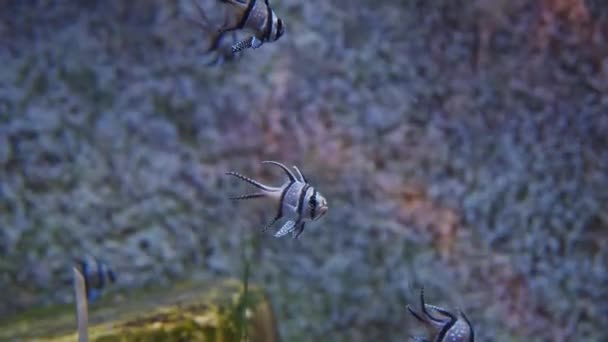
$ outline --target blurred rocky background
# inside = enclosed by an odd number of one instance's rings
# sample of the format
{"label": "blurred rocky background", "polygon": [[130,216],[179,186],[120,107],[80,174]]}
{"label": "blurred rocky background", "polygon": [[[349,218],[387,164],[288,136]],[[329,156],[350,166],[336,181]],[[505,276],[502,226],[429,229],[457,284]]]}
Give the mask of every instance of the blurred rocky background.
{"label": "blurred rocky background", "polygon": [[[244,255],[252,263],[252,282],[260,284],[271,297],[284,341],[402,341],[420,329],[404,305],[416,303],[419,288],[424,285],[428,302],[467,312],[481,341],[605,341],[608,307],[608,2],[576,0],[398,0],[271,0],[288,27],[282,40],[245,53],[237,62],[211,68],[203,66],[204,34],[186,19],[195,15],[191,1],[146,0],[60,1],[8,0],[0,3],[0,315],[5,317],[33,306],[71,301],[70,257],[88,252],[102,257],[118,270],[118,288],[129,289],[193,278],[239,276]],[[226,197],[244,192],[246,187],[223,174],[233,169],[275,185],[284,181],[281,171],[259,164],[267,158],[298,166],[328,198],[331,210],[321,221],[309,225],[299,240],[277,239],[259,230],[274,216],[274,209],[262,202],[231,203]]]}

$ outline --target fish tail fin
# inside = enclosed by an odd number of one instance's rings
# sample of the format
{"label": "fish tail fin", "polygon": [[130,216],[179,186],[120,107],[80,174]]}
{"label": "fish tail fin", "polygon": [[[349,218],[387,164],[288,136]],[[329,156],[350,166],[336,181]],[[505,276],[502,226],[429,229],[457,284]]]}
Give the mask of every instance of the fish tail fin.
{"label": "fish tail fin", "polygon": [[198,18],[187,17],[187,20],[191,22],[196,26],[203,30],[209,37],[209,44],[204,52],[205,54],[209,53],[218,49],[221,43],[224,34],[230,30],[227,28],[228,20],[228,16],[224,15],[224,21],[221,27],[214,27],[211,23],[210,19],[206,14],[205,10],[197,0],[192,0],[196,9],[198,13]]}

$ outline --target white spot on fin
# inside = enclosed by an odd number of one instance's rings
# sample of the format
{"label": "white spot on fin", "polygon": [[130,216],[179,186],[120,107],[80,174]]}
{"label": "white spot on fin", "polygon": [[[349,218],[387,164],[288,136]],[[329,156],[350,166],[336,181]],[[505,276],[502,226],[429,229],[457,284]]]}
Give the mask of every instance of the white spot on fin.
{"label": "white spot on fin", "polygon": [[280,237],[285,235],[292,231],[293,230],[295,226],[295,222],[293,221],[287,221],[280,229],[280,230],[276,232],[274,236],[276,237]]}

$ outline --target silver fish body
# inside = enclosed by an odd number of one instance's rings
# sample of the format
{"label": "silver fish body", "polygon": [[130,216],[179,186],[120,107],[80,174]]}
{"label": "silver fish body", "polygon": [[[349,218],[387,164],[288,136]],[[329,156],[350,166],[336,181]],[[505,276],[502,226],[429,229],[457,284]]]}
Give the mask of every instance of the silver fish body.
{"label": "silver fish body", "polygon": [[284,33],[284,26],[282,20],[277,16],[267,0],[219,0],[229,5],[232,9],[233,21],[237,23],[236,26],[232,26],[221,29],[220,31],[225,32],[236,30],[244,30],[249,32],[253,35],[243,42],[250,42],[248,47],[255,48],[260,47],[263,43],[278,40]]}
{"label": "silver fish body", "polygon": [[474,342],[474,330],[472,325],[467,316],[461,311],[456,315],[440,307],[424,303],[424,291],[421,289],[420,297],[422,314],[415,312],[408,304],[407,309],[412,315],[426,326],[432,339],[431,340],[420,337],[414,337],[414,341],[425,342]]}
{"label": "silver fish body", "polygon": [[283,226],[276,232],[275,237],[280,237],[290,232],[293,232],[292,237],[297,238],[302,233],[307,222],[316,221],[326,213],[328,209],[327,200],[315,188],[311,186],[298,168],[294,166],[295,174],[284,165],[275,161],[265,161],[262,163],[273,164],[280,167],[288,175],[288,181],[279,187],[273,187],[265,185],[240,174],[235,172],[229,172],[226,174],[234,176],[251,184],[261,190],[260,192],[231,198],[238,200],[264,197],[272,199],[277,208],[277,213],[273,219],[264,229],[264,231],[283,218],[287,219]]}

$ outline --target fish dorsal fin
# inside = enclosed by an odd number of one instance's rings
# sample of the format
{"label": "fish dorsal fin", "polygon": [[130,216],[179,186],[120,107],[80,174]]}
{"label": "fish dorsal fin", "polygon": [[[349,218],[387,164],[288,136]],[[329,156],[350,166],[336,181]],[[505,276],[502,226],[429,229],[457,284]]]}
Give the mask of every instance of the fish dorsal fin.
{"label": "fish dorsal fin", "polygon": [[230,175],[240,179],[262,190],[271,192],[277,190],[273,188],[256,181],[250,178],[240,174],[236,172],[230,171],[231,172],[226,172],[227,175]]}
{"label": "fish dorsal fin", "polygon": [[296,171],[298,176],[299,176],[300,180],[301,181],[305,183],[309,183],[308,182],[306,178],[297,166],[293,165],[293,167]]}
{"label": "fish dorsal fin", "polygon": [[281,168],[286,174],[291,182],[295,182],[298,180],[297,179],[293,173],[284,165],[281,163],[274,161],[262,161],[262,163],[267,164],[273,164]]}
{"label": "fish dorsal fin", "polygon": [[276,232],[274,236],[277,237],[281,237],[287,234],[293,230],[295,226],[295,222],[290,220],[291,221],[287,221],[280,229],[280,230]]}

